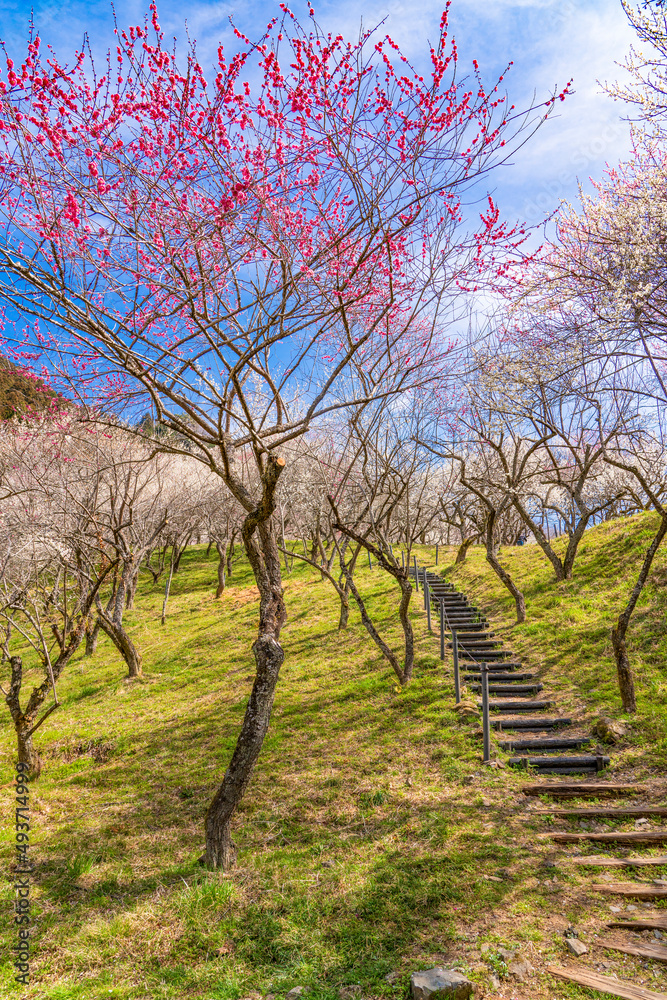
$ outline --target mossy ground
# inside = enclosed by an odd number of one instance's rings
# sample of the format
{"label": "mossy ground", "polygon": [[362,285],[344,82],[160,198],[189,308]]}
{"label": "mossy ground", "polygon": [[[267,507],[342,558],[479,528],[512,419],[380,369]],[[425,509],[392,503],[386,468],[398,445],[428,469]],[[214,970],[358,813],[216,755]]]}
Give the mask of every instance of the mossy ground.
{"label": "mossy ground", "polygon": [[[16,986],[6,948],[0,981],[1,995],[70,1000],[198,997],[235,1000],[306,987],[313,1000],[345,996],[403,998],[411,970],[458,962],[487,996],[581,998],[592,994],[544,975],[546,964],[564,961],[563,929],[571,921],[588,939],[588,964],[609,963],[609,972],[661,990],[667,979],[657,966],[593,947],[593,933],[603,928],[611,903],[586,887],[596,876],[567,863],[569,852],[539,838],[550,826],[530,812],[520,788],[531,776],[501,768],[484,768],[473,726],[456,721],[450,661],[442,665],[418,600],[412,604],[418,651],[414,681],[401,692],[352,611],[348,630],[337,631],[337,595],[310,568],[297,563],[285,582],[289,621],[283,633],[286,655],[268,738],[235,825],[240,864],[228,875],[200,869],[204,810],[221,779],[238,731],[254,674],[251,651],[258,603],[248,564],[240,559],[223,599],[214,600],[215,561],[199,546],[188,551],[173,584],[167,624],[160,627],[162,591],[143,579],[127,623],[144,656],[145,678],[129,684],[116,653],[105,639],[93,658],[77,657],[60,683],[62,704],[35,737],[44,758],[44,774],[31,790],[34,942],[31,986]],[[528,598],[528,622],[512,628],[511,601],[484,562],[482,549],[472,549],[466,565],[450,573],[454,550],[440,549],[439,567],[482,605],[529,666],[546,668],[545,687],[583,723],[600,713],[619,715],[608,627],[628,594],[654,522],[646,515],[592,529],[585,539],[572,583],[555,584],[550,566],[535,545],[502,551]],[[660,554],[633,625],[631,648],[638,681],[639,709],[627,740],[612,753],[612,776],[644,780],[659,794],[667,752],[665,664],[667,560]],[[397,591],[379,571],[362,568],[359,582],[377,619],[398,649]],[[2,932],[8,947],[13,941],[11,876],[13,829],[3,824]],[[7,723],[2,736],[3,815],[11,818],[13,739]],[[524,983],[508,975],[497,947],[517,950],[536,970]],[[434,550],[423,548],[418,558],[434,567]]]}

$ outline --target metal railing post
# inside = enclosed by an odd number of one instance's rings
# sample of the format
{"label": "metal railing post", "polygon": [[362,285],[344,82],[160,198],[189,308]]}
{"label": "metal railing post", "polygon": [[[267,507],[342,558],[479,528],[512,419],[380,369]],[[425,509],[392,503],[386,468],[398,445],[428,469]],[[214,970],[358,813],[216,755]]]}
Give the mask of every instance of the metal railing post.
{"label": "metal railing post", "polygon": [[443,662],[445,659],[445,621],[444,598],[441,597],[439,602],[440,608],[440,657]]}
{"label": "metal railing post", "polygon": [[456,630],[452,629],[453,658],[454,666],[455,701],[458,705],[461,701],[460,685],[459,664],[459,657],[458,640]]}
{"label": "metal railing post", "polygon": [[369,550],[368,553],[367,551],[368,557],[369,569],[372,569],[371,555]]}
{"label": "metal railing post", "polygon": [[488,669],[486,662],[480,663],[482,696],[483,750],[483,762],[487,764],[490,760],[490,731],[489,708]]}
{"label": "metal railing post", "polygon": [[424,583],[427,617],[427,623],[428,631],[431,632],[432,631],[431,622],[431,605],[430,588],[426,579]]}
{"label": "metal railing post", "polygon": [[437,567],[438,563],[438,543],[436,543],[435,550],[435,564]]}
{"label": "metal railing post", "polygon": [[416,584],[416,591],[419,592],[419,579],[417,561],[416,556],[413,557],[414,561],[415,580]]}

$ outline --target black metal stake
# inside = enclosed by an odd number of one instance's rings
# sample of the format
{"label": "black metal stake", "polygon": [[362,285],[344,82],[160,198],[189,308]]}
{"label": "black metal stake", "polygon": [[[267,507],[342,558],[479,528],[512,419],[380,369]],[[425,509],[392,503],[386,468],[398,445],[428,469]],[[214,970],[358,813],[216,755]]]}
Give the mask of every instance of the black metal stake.
{"label": "black metal stake", "polygon": [[456,630],[452,629],[453,660],[454,664],[454,673],[455,695],[456,704],[461,703],[459,666],[459,657],[458,640]]}
{"label": "black metal stake", "polygon": [[440,657],[443,662],[445,659],[445,620],[444,599],[440,597],[439,605],[440,603]]}
{"label": "black metal stake", "polygon": [[426,601],[427,621],[427,626],[430,633],[432,631],[431,622],[431,605],[430,590],[427,579],[425,580],[424,585]]}
{"label": "black metal stake", "polygon": [[423,582],[424,604],[424,608],[427,609],[428,599],[428,595],[427,572],[425,566],[423,572]]}
{"label": "black metal stake", "polygon": [[438,563],[438,543],[436,543],[435,550],[435,564],[437,567]]}
{"label": "black metal stake", "polygon": [[417,563],[416,556],[413,557],[414,561],[414,566],[416,586],[416,591],[419,592],[419,580]]}
{"label": "black metal stake", "polygon": [[484,662],[480,663],[482,695],[483,733],[483,762],[487,764],[490,760],[490,731],[489,708],[488,671],[488,665]]}
{"label": "black metal stake", "polygon": [[368,557],[369,569],[372,569],[371,555],[369,550],[368,552]]}

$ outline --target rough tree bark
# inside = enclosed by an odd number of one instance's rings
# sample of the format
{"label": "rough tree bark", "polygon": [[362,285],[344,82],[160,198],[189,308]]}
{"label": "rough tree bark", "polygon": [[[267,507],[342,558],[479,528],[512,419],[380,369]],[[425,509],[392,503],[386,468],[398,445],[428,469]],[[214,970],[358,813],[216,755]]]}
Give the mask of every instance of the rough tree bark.
{"label": "rough tree bark", "polygon": [[216,540],[215,544],[219,559],[217,570],[218,585],[216,591],[216,598],[220,598],[225,590],[225,572],[227,553],[229,542],[228,538],[221,541]]}
{"label": "rough tree bark", "polygon": [[526,607],[523,593],[518,589],[508,572],[502,566],[498,560],[494,535],[494,528],[497,514],[496,510],[490,510],[487,521],[486,536],[486,559],[496,574],[515,600],[517,623],[523,623],[526,619]]}
{"label": "rough tree bark", "polygon": [[130,558],[124,564],[120,576],[105,608],[102,607],[101,602],[97,599],[97,609],[100,626],[111,640],[127,664],[128,670],[128,677],[133,678],[140,677],[142,670],[142,659],[140,654],[126,630],[123,624],[123,612],[126,599],[127,588],[134,575],[134,561]]}
{"label": "rough tree bark", "polygon": [[667,532],[667,513],[662,513],[659,528],[645,555],[638,577],[627,604],[611,631],[611,639],[615,659],[623,710],[629,713],[636,712],[636,698],[633,675],[627,648],[626,637],[631,618],[642,590],[646,581],[655,555]]}
{"label": "rough tree bark", "polygon": [[248,785],[268,729],[277,681],[284,657],[284,652],[279,642],[280,632],[286,620],[280,566],[280,557],[272,516],[275,507],[274,496],[279,476],[285,463],[284,459],[269,454],[262,475],[262,499],[258,507],[246,516],[242,530],[243,543],[260,593],[258,636],[253,645],[256,667],[256,674],[238,741],[220,787],[208,808],[205,821],[206,847],[202,860],[208,867],[228,869],[235,864],[236,850],[231,833],[232,817]]}
{"label": "rough tree bark", "polygon": [[366,630],[391,666],[402,686],[407,686],[412,676],[414,661],[414,635],[409,615],[409,606],[412,593],[412,586],[409,580],[407,569],[399,566],[396,559],[350,528],[341,523],[334,501],[330,496],[329,500],[335,517],[334,527],[359,546],[364,548],[375,557],[378,565],[392,576],[398,583],[401,593],[399,615],[404,635],[404,661],[402,666],[394,653],[381,637],[369,615],[364,602],[355,584],[349,568],[341,558],[340,562],[341,570],[345,577],[348,588],[359,608],[362,621]]}
{"label": "rough tree bark", "polygon": [[85,657],[94,655],[96,651],[100,628],[100,621],[98,616],[90,618],[86,626],[85,639]]}
{"label": "rough tree bark", "polygon": [[480,536],[474,535],[463,539],[458,549],[455,561],[455,565],[459,565],[465,563],[467,556],[468,549],[476,540]]}

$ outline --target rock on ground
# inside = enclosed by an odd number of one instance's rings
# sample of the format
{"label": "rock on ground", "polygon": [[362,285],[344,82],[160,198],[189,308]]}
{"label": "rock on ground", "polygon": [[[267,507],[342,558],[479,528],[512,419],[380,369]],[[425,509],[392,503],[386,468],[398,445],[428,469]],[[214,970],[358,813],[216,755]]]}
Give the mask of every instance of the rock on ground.
{"label": "rock on ground", "polygon": [[473,983],[458,971],[436,967],[429,970],[413,973],[411,977],[411,992],[412,1000],[452,1000],[467,1000],[473,993]]}

